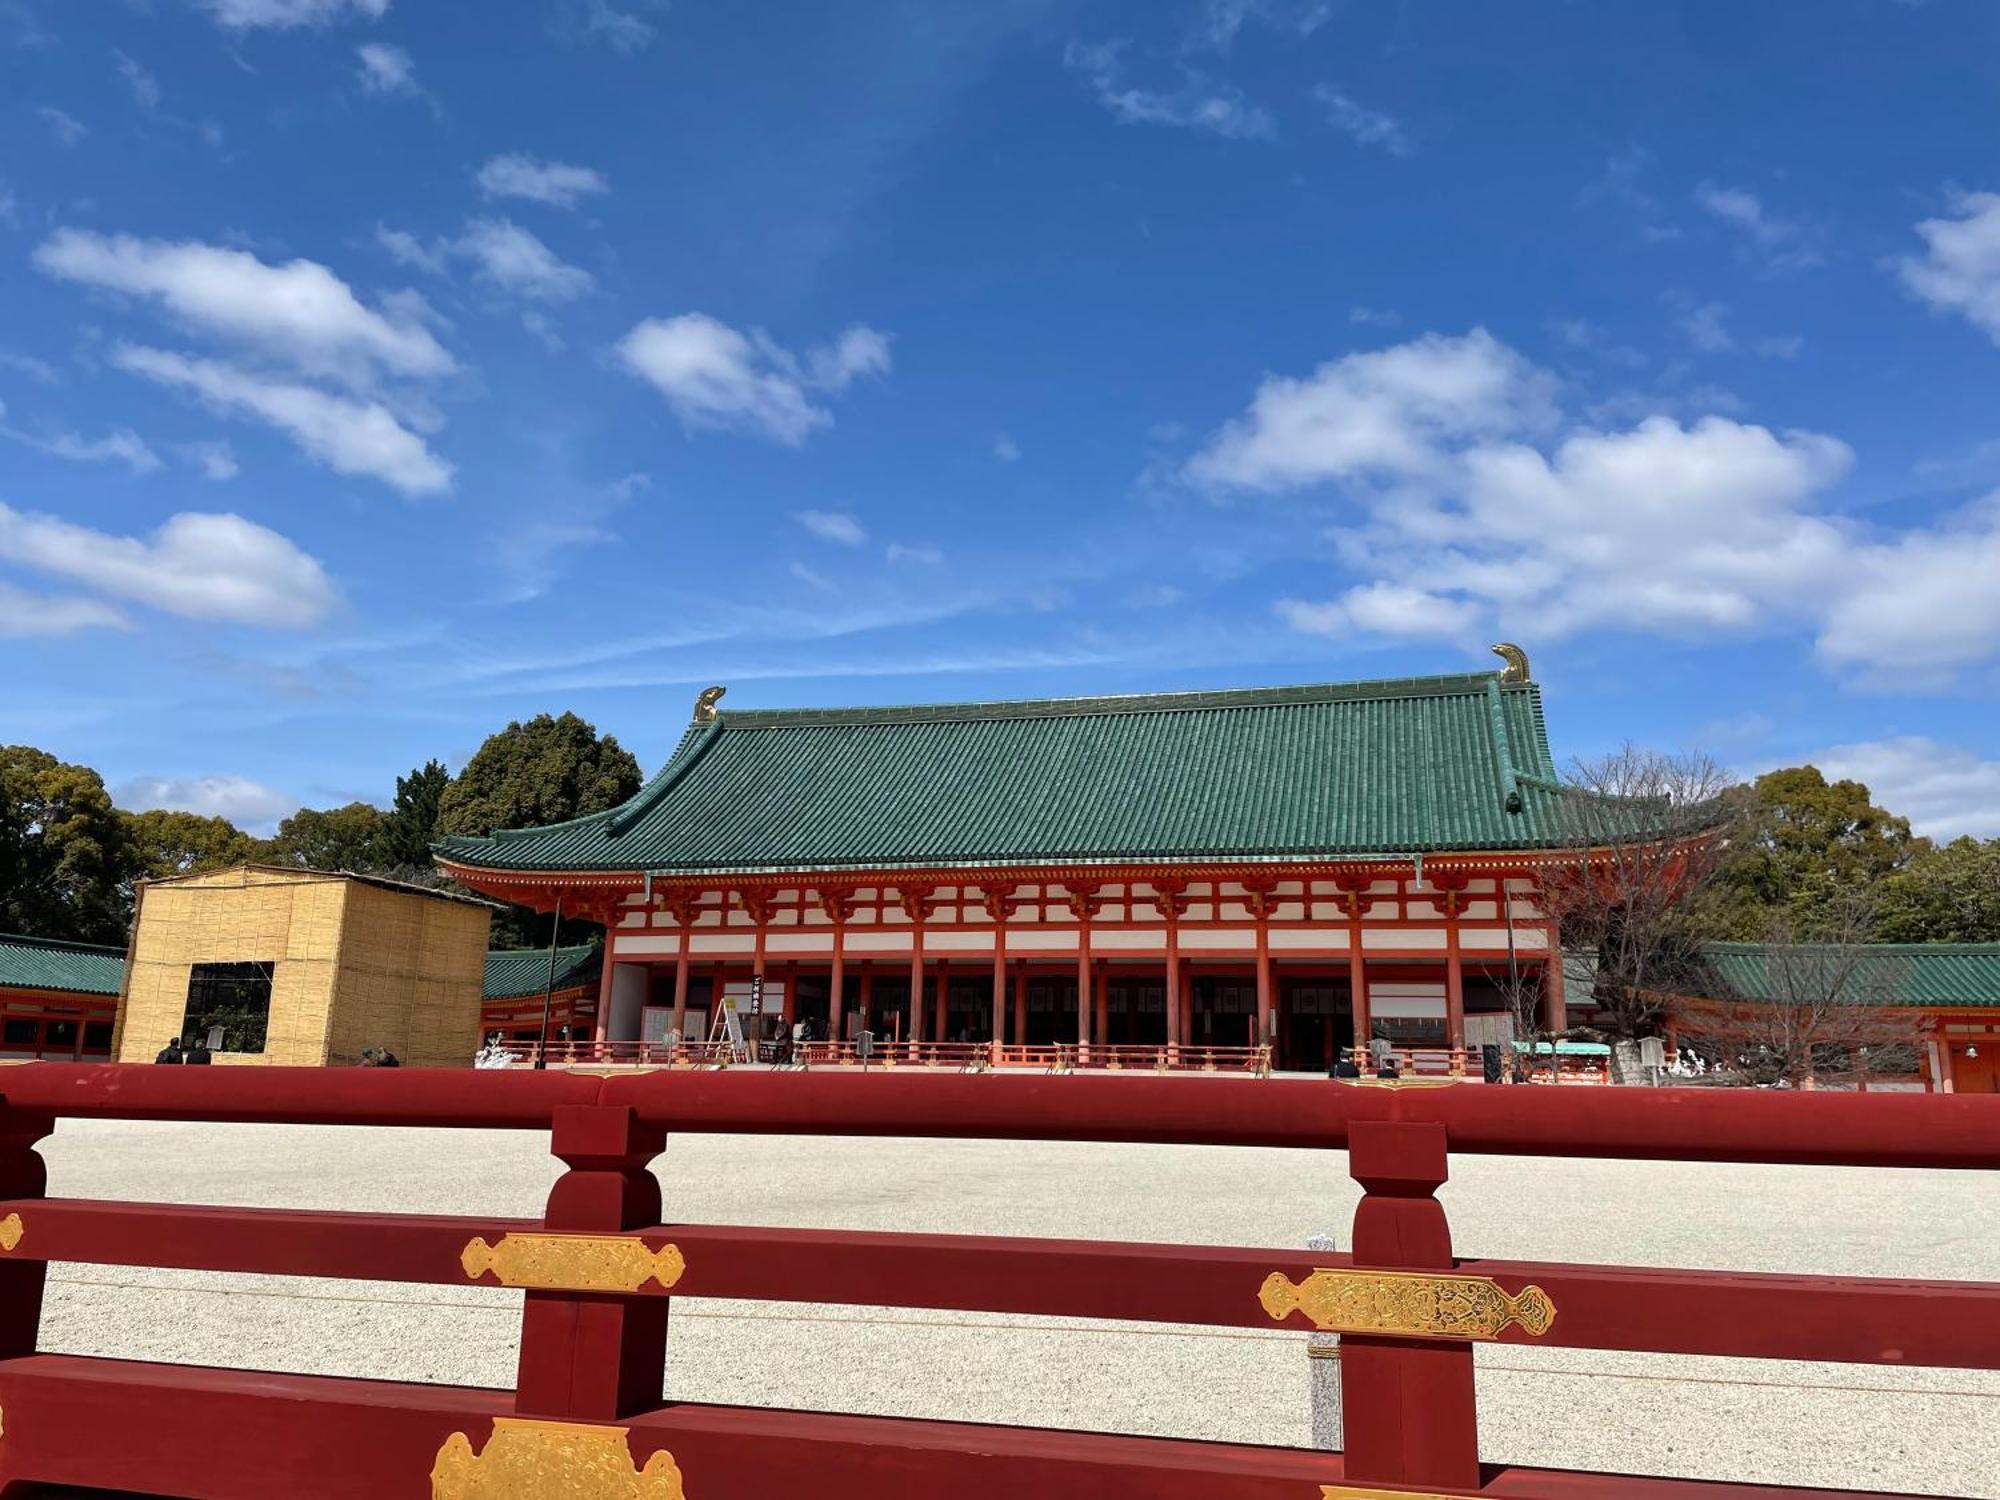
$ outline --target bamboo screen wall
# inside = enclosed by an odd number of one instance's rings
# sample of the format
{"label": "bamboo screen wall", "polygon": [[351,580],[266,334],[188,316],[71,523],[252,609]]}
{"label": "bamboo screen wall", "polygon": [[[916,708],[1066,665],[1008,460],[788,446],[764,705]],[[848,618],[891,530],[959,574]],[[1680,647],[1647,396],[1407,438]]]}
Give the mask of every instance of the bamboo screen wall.
{"label": "bamboo screen wall", "polygon": [[263,1053],[218,1053],[218,1064],[350,1065],[365,1047],[386,1047],[409,1066],[467,1066],[479,1043],[480,1010],[490,913],[484,906],[317,872],[246,867],[149,883],[143,887],[115,1053],[120,1061],[148,1061],[182,1029],[193,967],[199,963],[273,963],[270,1008]]}

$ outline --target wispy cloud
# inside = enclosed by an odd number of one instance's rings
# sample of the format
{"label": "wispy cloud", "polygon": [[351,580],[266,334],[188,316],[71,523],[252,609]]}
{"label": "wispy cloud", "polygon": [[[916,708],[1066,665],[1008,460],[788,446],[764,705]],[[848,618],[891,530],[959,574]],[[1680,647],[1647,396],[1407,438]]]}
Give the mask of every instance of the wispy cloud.
{"label": "wispy cloud", "polygon": [[1825,256],[1816,242],[1818,237],[1803,224],[1772,216],[1755,194],[1745,189],[1703,181],[1695,189],[1694,200],[1701,209],[1743,235],[1746,247],[1768,271],[1778,272],[1808,269],[1824,264]]}
{"label": "wispy cloud", "polygon": [[605,174],[595,169],[566,163],[546,161],[522,155],[510,154],[493,157],[483,164],[475,179],[485,197],[521,199],[559,208],[573,208],[586,197],[603,194],[610,189]]}
{"label": "wispy cloud", "polygon": [[852,513],[815,510],[805,510],[794,513],[794,519],[806,530],[820,539],[848,546],[858,546],[866,540],[866,530]]}
{"label": "wispy cloud", "polygon": [[89,133],[88,127],[81,121],[59,108],[43,105],[36,108],[36,113],[43,121],[56,141],[65,147],[73,147],[83,140]]}
{"label": "wispy cloud", "polygon": [[656,388],[687,427],[737,430],[795,446],[815,429],[833,424],[832,414],[813,400],[812,393],[838,394],[862,376],[885,376],[892,366],[888,336],[865,326],[850,327],[835,342],[795,355],[759,329],[747,334],[702,313],[690,313],[663,319],[644,319],[616,347],[623,367]]}
{"label": "wispy cloud", "polygon": [[1329,123],[1362,145],[1379,148],[1394,156],[1405,157],[1414,154],[1416,147],[1415,137],[1394,117],[1363,105],[1339,87],[1323,83],[1314,90],[1314,97],[1325,109]]}
{"label": "wispy cloud", "polygon": [[1123,55],[1129,43],[1117,40],[1097,43],[1071,42],[1064,51],[1064,66],[1087,82],[1098,102],[1122,124],[1146,124],[1198,129],[1237,140],[1270,139],[1277,135],[1276,121],[1268,112],[1248,102],[1236,87],[1212,80],[1197,70],[1176,66],[1177,83],[1168,89],[1133,86],[1127,79]]}

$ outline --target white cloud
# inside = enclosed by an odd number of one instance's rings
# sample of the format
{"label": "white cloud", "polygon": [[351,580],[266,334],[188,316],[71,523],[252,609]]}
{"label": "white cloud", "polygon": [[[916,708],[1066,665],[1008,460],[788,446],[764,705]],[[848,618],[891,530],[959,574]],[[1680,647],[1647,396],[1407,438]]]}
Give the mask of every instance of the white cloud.
{"label": "white cloud", "polygon": [[195,394],[217,410],[258,419],[289,434],[300,448],[340,474],[375,477],[407,494],[436,494],[451,488],[453,468],[433,454],[419,436],[405,427],[387,407],[376,401],[357,400],[221,363],[138,346],[118,345],[111,361],[125,371]]}
{"label": "white cloud", "polygon": [[376,369],[403,376],[435,376],[453,371],[456,362],[420,323],[393,319],[362,304],[345,282],[324,266],[302,258],[271,266],[248,252],[191,241],[163,241],[65,228],[56,231],[34,251],[34,264],[46,274],[111,291],[155,299],[184,324],[284,360],[310,373],[361,379]]}
{"label": "white cloud", "polygon": [[391,0],[195,0],[218,24],[235,29],[284,29],[326,25],[352,18],[379,19],[389,11]]}
{"label": "white cloud", "polygon": [[1302,38],[1311,35],[1333,15],[1332,0],[1206,0],[1200,24],[1190,39],[1191,44],[1203,45],[1219,52],[1227,52],[1246,23],[1254,19]]}
{"label": "white cloud", "polygon": [[1923,256],[1906,256],[1896,263],[1905,288],[1937,310],[1958,313],[2000,345],[2000,193],[1957,194],[1951,205],[1956,217],[1927,219],[1915,227],[1928,248]]}
{"label": "white cloud", "polygon": [[[635,10],[620,10],[605,0],[558,0],[549,28],[558,39],[571,44],[602,42],[621,53],[633,53],[648,47],[657,36],[657,27],[645,19]],[[635,0],[642,8],[657,11],[665,8],[666,0]]]}
{"label": "white cloud", "polygon": [[1837,745],[1808,757],[1829,779],[1850,779],[1866,783],[1875,801],[1910,819],[1915,832],[1945,841],[1965,834],[1981,839],[2000,837],[2000,760],[1986,759],[1971,749],[1943,745],[1923,736],[1902,736],[1884,740]]}
{"label": "white cloud", "polygon": [[417,80],[414,59],[407,49],[391,44],[372,42],[357,46],[356,53],[359,64],[358,76],[364,91],[378,94],[420,96],[424,92]]}
{"label": "white cloud", "polygon": [[1698,207],[1742,233],[1750,246],[1771,270],[1799,270],[1823,264],[1824,257],[1803,225],[1771,216],[1757,196],[1749,191],[1705,181],[1698,185],[1693,196]]}
{"label": "white cloud", "polygon": [[137,434],[126,428],[116,428],[100,438],[88,439],[75,432],[38,435],[1,425],[0,433],[33,448],[70,461],[86,463],[122,462],[134,475],[155,472],[163,466],[159,457]]}
{"label": "white cloud", "polygon": [[811,400],[809,390],[841,391],[861,374],[884,375],[892,367],[887,337],[864,326],[851,327],[833,344],[795,356],[759,330],[746,334],[704,314],[692,313],[664,319],[646,319],[634,327],[616,347],[622,364],[631,372],[655,386],[687,427],[747,431],[791,446],[800,443],[814,429],[832,424],[832,414]]}
{"label": "white cloud", "polygon": [[609,184],[603,173],[594,169],[565,163],[544,161],[523,155],[509,154],[491,158],[480,168],[475,181],[484,195],[490,198],[519,198],[555,207],[572,208],[586,196],[608,192]]}
{"label": "white cloud", "polygon": [[473,263],[477,277],[511,294],[538,301],[557,302],[572,300],[590,290],[595,280],[587,271],[563,262],[537,236],[506,219],[476,219],[469,222],[463,235],[451,245],[451,251]]}
{"label": "white cloud", "polygon": [[892,564],[907,562],[933,566],[942,564],[944,557],[943,550],[935,545],[892,543],[886,549],[886,560]]}
{"label": "white cloud", "polygon": [[1230,139],[1268,139],[1276,136],[1276,122],[1265,110],[1251,104],[1231,85],[1214,83],[1199,72],[1182,68],[1179,86],[1170,91],[1137,88],[1126,84],[1122,56],[1124,41],[1090,44],[1071,42],[1064,51],[1064,66],[1087,81],[1100,104],[1122,124],[1155,124],[1206,130]]}
{"label": "white cloud", "polygon": [[200,469],[206,478],[216,481],[226,481],[237,477],[240,472],[240,465],[231,446],[224,441],[206,441],[181,445],[177,451],[186,461]]}
{"label": "white cloud", "polygon": [[795,513],[794,519],[809,532],[820,539],[850,546],[859,545],[866,540],[866,532],[856,517],[849,513],[806,510]]}
{"label": "white cloud", "polygon": [[1293,629],[1305,634],[1336,635],[1364,632],[1407,638],[1462,639],[1475,630],[1484,611],[1471,600],[1444,597],[1413,586],[1379,582],[1350,588],[1335,600],[1319,602],[1286,599],[1278,601],[1275,612]]}
{"label": "white cloud", "polygon": [[162,92],[157,78],[135,59],[123,52],[114,49],[112,54],[117,70],[124,79],[134,98],[141,108],[149,111],[158,109],[162,99]]}
{"label": "white cloud", "polygon": [[79,120],[60,109],[52,106],[38,106],[35,111],[48,127],[53,137],[63,146],[74,146],[89,134],[88,127]]}
{"label": "white cloud", "polygon": [[61,383],[61,373],[54,365],[37,357],[11,352],[0,352],[0,368],[15,370],[42,385],[55,385]]}
{"label": "white cloud", "polygon": [[1818,649],[1830,661],[1874,670],[1879,679],[1911,687],[1936,684],[1960,665],[1991,655],[2000,637],[2000,496],[1993,496],[1948,519],[1944,524],[1857,548],[1850,571],[1830,597]]}
{"label": "white cloud", "polygon": [[996,434],[993,444],[993,455],[1003,462],[1010,463],[1018,461],[1021,456],[1021,451],[1017,443],[1006,433]]}
{"label": "white cloud", "polygon": [[835,590],[836,586],[832,580],[801,562],[795,562],[789,564],[787,571],[794,578],[818,590],[830,592]]}
{"label": "white cloud", "polygon": [[1399,347],[1331,362],[1307,380],[1267,377],[1245,415],[1223,426],[1184,468],[1188,477],[1210,488],[1275,492],[1318,487],[1340,503],[1332,538],[1348,580],[1328,600],[1286,599],[1280,614],[1303,631],[1459,635],[1486,621],[1548,639],[1595,628],[1722,636],[1777,629],[1810,629],[1826,662],[1885,680],[1934,683],[2000,649],[2000,495],[1938,525],[1879,535],[1829,510],[1824,501],[1853,463],[1848,447],[1830,436],[1769,429],[1711,414],[1685,422],[1654,412],[1622,430],[1553,427],[1548,374],[1478,333],[1459,340],[1430,335]]}
{"label": "white cloud", "polygon": [[427,246],[411,233],[377,224],[375,233],[377,242],[398,263],[415,267],[432,274],[441,274],[445,268],[449,244],[443,243],[433,246]]}
{"label": "white cloud", "polygon": [[180,616],[297,629],[315,625],[335,607],[340,597],[319,563],[281,535],[233,514],[180,513],[173,516],[149,539],[108,535],[49,516],[20,512],[0,502],[0,556],[23,566],[78,581],[103,594],[140,603]]}
{"label": "white cloud", "polygon": [[1378,327],[1393,327],[1400,323],[1400,315],[1393,311],[1373,308],[1365,306],[1355,306],[1349,310],[1349,322],[1357,326]]}
{"label": "white cloud", "polygon": [[133,812],[164,809],[224,818],[239,827],[253,832],[268,831],[276,822],[296,809],[298,801],[260,782],[242,776],[221,775],[215,776],[154,776],[134,778],[114,788],[112,797],[117,806]]}
{"label": "white cloud", "polygon": [[64,597],[35,594],[0,583],[0,638],[56,637],[96,628],[131,629],[131,623],[119,610],[94,600],[74,596]]}
{"label": "white cloud", "polygon": [[1735,348],[1735,339],[1726,326],[1727,307],[1719,302],[1709,302],[1688,308],[1678,319],[1680,328],[1694,348],[1702,352],[1715,353],[1727,352]]}
{"label": "white cloud", "polygon": [[1379,147],[1392,155],[1403,157],[1413,154],[1416,146],[1415,138],[1392,116],[1366,107],[1337,87],[1323,84],[1314,89],[1314,97],[1326,110],[1329,123],[1346,133],[1358,144]]}
{"label": "white cloud", "polygon": [[535,234],[505,219],[471,219],[459,237],[426,243],[408,232],[377,225],[376,242],[397,262],[435,274],[443,274],[453,258],[472,264],[476,278],[511,295],[542,302],[568,302],[589,291],[596,283],[589,272],[564,262]]}
{"label": "white cloud", "polygon": [[1190,479],[1211,486],[1277,491],[1382,472],[1401,473],[1437,468],[1442,445],[1454,440],[1544,426],[1553,420],[1553,380],[1480,328],[1459,339],[1432,334],[1388,349],[1352,354],[1323,365],[1308,379],[1267,375],[1244,417],[1225,425],[1186,467]]}

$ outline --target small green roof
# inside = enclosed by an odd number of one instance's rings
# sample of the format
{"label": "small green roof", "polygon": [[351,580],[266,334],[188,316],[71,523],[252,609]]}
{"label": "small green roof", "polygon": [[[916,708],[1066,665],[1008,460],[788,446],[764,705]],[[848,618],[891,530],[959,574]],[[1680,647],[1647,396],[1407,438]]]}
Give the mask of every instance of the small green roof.
{"label": "small green roof", "polygon": [[1360,857],[1545,847],[1560,842],[1557,786],[1537,685],[1481,673],[1229,691],[871,708],[724,712],[691,727],[664,769],[622,807],[551,826],[439,840],[436,854],[457,865],[494,870],[701,873]]}
{"label": "small green roof", "polygon": [[[548,984],[550,969],[549,949],[491,950],[486,958],[484,996],[488,1001],[540,995]],[[602,948],[597,943],[556,948],[554,991],[558,992],[596,982]]]}
{"label": "small green roof", "polygon": [[1797,945],[1715,942],[1702,947],[1709,967],[1730,993],[1728,998],[1768,1001],[1819,995],[1860,1004],[1945,1008],[2000,1007],[2000,944],[1872,944],[1863,946]]}
{"label": "small green roof", "polygon": [[0,935],[0,988],[28,989],[115,996],[121,993],[127,953],[121,948],[23,936]]}

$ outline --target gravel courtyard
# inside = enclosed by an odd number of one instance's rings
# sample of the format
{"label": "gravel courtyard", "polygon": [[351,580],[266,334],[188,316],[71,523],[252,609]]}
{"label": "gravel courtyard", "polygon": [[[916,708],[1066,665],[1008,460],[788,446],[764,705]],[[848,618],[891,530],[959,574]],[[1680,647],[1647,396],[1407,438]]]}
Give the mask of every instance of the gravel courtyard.
{"label": "gravel courtyard", "polygon": [[[679,1398],[1053,1425],[1283,1444],[1309,1440],[1304,1335],[848,1307],[677,1300],[669,1354],[669,1388]],[[1624,1355],[1498,1346],[1479,1350],[1482,1445],[1489,1459],[1709,1477],[2000,1497],[2000,1374]],[[1329,1227],[1344,1239],[1356,1194],[1339,1153],[1163,1147],[680,1136],[657,1164],[671,1218],[696,1221],[1292,1246]],[[1674,1266],[2000,1280],[2000,1190],[1981,1174],[1456,1158],[1444,1198],[1461,1254]],[[520,1294],[498,1290],[203,1274],[53,1265],[42,1346],[59,1351],[425,1381],[511,1385]],[[541,1134],[67,1122],[44,1145],[54,1194],[201,1203],[535,1216],[556,1171]]]}

